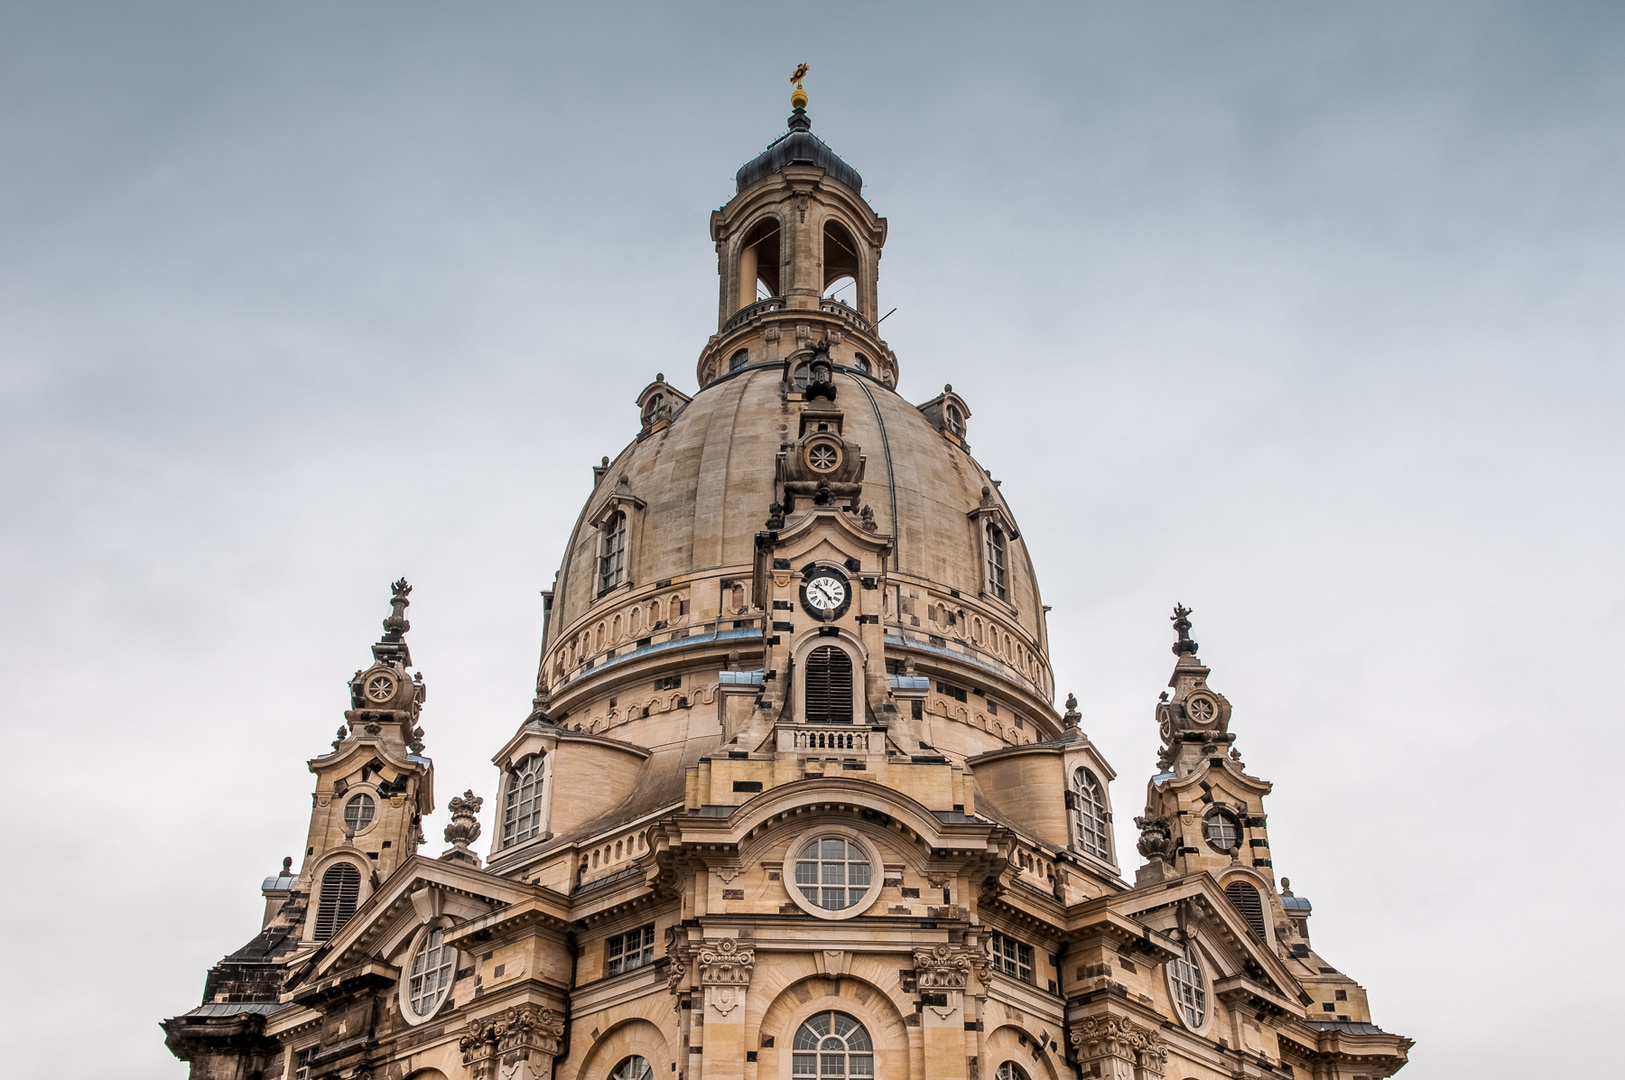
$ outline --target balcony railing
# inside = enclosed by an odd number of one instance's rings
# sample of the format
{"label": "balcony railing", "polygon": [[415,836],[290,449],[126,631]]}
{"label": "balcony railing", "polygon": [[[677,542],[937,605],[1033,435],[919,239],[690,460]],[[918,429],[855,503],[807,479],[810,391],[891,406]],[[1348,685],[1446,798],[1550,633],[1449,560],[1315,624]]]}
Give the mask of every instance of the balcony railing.
{"label": "balcony railing", "polygon": [[755,302],[741,309],[728,319],[723,328],[725,332],[767,313],[783,309],[785,305],[784,297],[770,297]]}
{"label": "balcony railing", "polygon": [[825,298],[820,300],[820,310],[825,313],[835,315],[863,332],[873,334],[875,329],[868,319],[863,316],[856,310],[842,301]]}
{"label": "balcony railing", "polygon": [[856,754],[885,753],[884,733],[850,725],[818,726],[786,725],[778,729],[778,747],[781,751],[810,753],[841,752]]}

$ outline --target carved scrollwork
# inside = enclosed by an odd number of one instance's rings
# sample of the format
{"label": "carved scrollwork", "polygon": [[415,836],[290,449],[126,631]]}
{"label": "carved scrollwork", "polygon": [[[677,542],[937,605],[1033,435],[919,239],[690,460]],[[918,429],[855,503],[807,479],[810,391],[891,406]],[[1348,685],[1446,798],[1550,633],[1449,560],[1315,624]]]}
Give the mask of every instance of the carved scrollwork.
{"label": "carved scrollwork", "polygon": [[[1142,1027],[1125,1017],[1100,1016],[1085,1019],[1070,1035],[1070,1041],[1076,1050],[1081,1063],[1088,1064],[1113,1060],[1140,1071],[1140,1075],[1163,1076],[1169,1048],[1156,1031]],[[1101,1075],[1126,1074],[1126,1070],[1107,1067],[1097,1070]]]}
{"label": "carved scrollwork", "polygon": [[544,1006],[528,1003],[514,1006],[495,1016],[472,1019],[458,1043],[463,1060],[473,1080],[493,1080],[500,1064],[504,1075],[518,1075],[527,1071],[532,1075],[545,1074],[549,1062],[559,1053],[565,1026],[562,1018]]}
{"label": "carved scrollwork", "polygon": [[930,950],[918,949],[913,953],[918,988],[923,991],[964,991],[973,960],[972,950],[954,948],[945,944],[939,944]]}
{"label": "carved scrollwork", "polygon": [[740,947],[736,939],[724,938],[713,948],[702,949],[697,957],[702,985],[741,985],[749,983],[755,963],[754,948]]}

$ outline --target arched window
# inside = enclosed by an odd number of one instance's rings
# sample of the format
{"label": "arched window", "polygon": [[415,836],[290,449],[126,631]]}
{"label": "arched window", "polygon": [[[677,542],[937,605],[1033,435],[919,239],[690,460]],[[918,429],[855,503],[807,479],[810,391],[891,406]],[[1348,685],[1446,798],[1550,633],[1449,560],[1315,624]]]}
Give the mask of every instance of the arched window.
{"label": "arched window", "polygon": [[1260,940],[1267,940],[1266,927],[1261,898],[1257,889],[1246,882],[1234,881],[1225,887],[1226,894]]}
{"label": "arched window", "polygon": [[536,754],[527,758],[516,767],[510,777],[503,817],[503,847],[530,839],[539,834],[542,806],[544,754]]}
{"label": "arched window", "polygon": [[411,962],[408,990],[408,1005],[410,1013],[418,1019],[427,1019],[433,1016],[443,1002],[452,984],[458,950],[444,943],[444,929],[434,929],[422,940]]}
{"label": "arched window", "polygon": [[333,864],[323,875],[314,929],[314,939],[320,941],[327,940],[352,917],[358,905],[361,876],[356,866],[347,862]]}
{"label": "arched window", "polygon": [[810,722],[851,722],[853,718],[853,669],[851,657],[841,648],[825,645],[812,650],[805,663],[803,719]]}
{"label": "arched window", "polygon": [[1110,859],[1109,834],[1105,794],[1097,778],[1087,769],[1080,768],[1075,771],[1073,782],[1075,804],[1074,817],[1078,845],[1087,853],[1103,859]]}
{"label": "arched window", "polygon": [[665,418],[666,407],[664,395],[657,393],[651,395],[644,404],[642,419],[644,426],[649,426]]}
{"label": "arched window", "polygon": [[617,511],[604,523],[602,536],[600,562],[600,591],[606,591],[619,585],[624,579],[624,568],[627,520],[624,512]]}
{"label": "arched window", "polygon": [[1008,600],[1007,575],[1008,552],[1006,535],[998,525],[989,523],[986,532],[986,555],[987,587],[990,594],[1001,601]]}
{"label": "arched window", "polygon": [[1205,1018],[1205,986],[1201,965],[1194,946],[1187,946],[1184,955],[1168,962],[1168,974],[1171,994],[1176,1010],[1185,1024],[1192,1029],[1200,1028]]}
{"label": "arched window", "polygon": [[1007,1060],[998,1067],[995,1080],[1030,1080],[1028,1073],[1017,1063]]}
{"label": "arched window", "polygon": [[652,1080],[653,1072],[647,1060],[640,1056],[631,1056],[622,1060],[609,1076],[608,1080]]}
{"label": "arched window", "polygon": [[965,431],[964,417],[957,407],[949,404],[944,411],[945,423],[948,433],[959,438],[963,438]]}
{"label": "arched window", "polygon": [[792,381],[798,389],[805,390],[811,382],[810,365],[804,361],[796,365],[792,373]]}
{"label": "arched window", "polygon": [[761,298],[779,295],[780,250],[780,228],[777,218],[765,217],[750,228],[740,248],[738,307],[743,308]]}
{"label": "arched window", "polygon": [[[832,220],[826,223],[823,232],[823,296],[834,297],[845,292],[851,292],[860,271],[860,259],[856,243],[847,229],[840,223]],[[855,292],[851,301],[855,303]]]}
{"label": "arched window", "polygon": [[853,367],[857,370],[865,374],[870,374],[872,371],[872,366],[870,361],[862,352],[854,354]]}
{"label": "arched window", "polygon": [[872,1039],[861,1023],[846,1013],[833,1012],[819,1012],[802,1024],[794,1037],[792,1057],[792,1077],[796,1080],[871,1080],[874,1076],[874,1056]]}
{"label": "arched window", "polygon": [[744,367],[749,363],[749,349],[740,349],[734,354],[730,360],[728,370],[731,372],[739,370]]}

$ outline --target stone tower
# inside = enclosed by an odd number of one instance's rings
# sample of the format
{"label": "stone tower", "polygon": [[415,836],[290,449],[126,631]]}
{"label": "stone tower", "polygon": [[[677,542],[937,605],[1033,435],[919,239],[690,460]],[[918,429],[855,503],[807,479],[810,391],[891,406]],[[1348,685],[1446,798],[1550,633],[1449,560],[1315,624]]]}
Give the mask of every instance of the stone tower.
{"label": "stone tower", "polygon": [[1262,803],[1271,785],[1246,774],[1231,745],[1229,702],[1208,687],[1185,608],[1177,609],[1173,695],[1157,706],[1165,750],[1139,822],[1145,866],[1127,883],[1113,842],[1112,770],[1072,705],[1056,710],[1042,600],[1015,516],[966,442],[970,408],[950,387],[918,406],[898,396],[899,360],[878,333],[878,268],[887,225],[863,200],[861,176],[814,135],[798,81],[788,131],[738,172],[735,196],[711,217],[720,281],[719,325],[700,352],[692,397],[658,376],[637,396],[634,440],[599,465],[548,599],[534,707],[496,752],[493,831],[484,861],[473,852],[480,798],[453,799],[452,847],[437,859],[418,855],[420,816],[432,809],[431,766],[421,754],[421,682],[407,676],[403,581],[374,666],[353,680],[353,707],[332,753],[312,760],[317,798],[304,866],[268,879],[263,933],[211,972],[202,1006],[164,1022],[170,1045],[200,1080],[461,1080],[881,1080],[1391,1076],[1411,1043],[1371,1024],[1363,990],[1308,948],[1309,903],[1276,886]]}

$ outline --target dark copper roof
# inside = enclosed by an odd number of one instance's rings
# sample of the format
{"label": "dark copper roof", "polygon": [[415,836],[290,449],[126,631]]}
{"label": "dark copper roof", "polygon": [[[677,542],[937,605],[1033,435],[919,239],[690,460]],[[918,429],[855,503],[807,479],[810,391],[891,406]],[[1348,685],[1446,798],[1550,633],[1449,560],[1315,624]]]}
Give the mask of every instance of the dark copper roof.
{"label": "dark copper roof", "polygon": [[788,122],[790,130],[771,144],[766,150],[740,168],[736,176],[736,192],[742,192],[751,185],[791,164],[805,164],[823,168],[829,177],[850,188],[854,194],[861,195],[862,177],[826,144],[810,132],[811,122],[804,109],[795,109]]}

